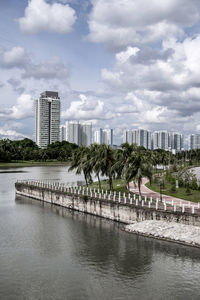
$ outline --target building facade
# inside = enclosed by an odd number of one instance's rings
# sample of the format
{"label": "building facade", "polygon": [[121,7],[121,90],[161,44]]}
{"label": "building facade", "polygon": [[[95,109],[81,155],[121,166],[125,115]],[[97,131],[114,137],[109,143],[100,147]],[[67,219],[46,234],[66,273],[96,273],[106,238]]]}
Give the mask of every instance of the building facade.
{"label": "building facade", "polygon": [[57,92],[48,91],[44,91],[46,92],[41,93],[40,97],[36,100],[35,101],[35,139],[36,143],[39,147],[44,148],[48,146],[50,144],[60,140],[60,99]]}
{"label": "building facade", "polygon": [[100,129],[94,132],[94,143],[100,144],[111,145],[109,146],[113,147],[113,129],[104,129],[100,128]]}
{"label": "building facade", "polygon": [[191,135],[190,136],[190,148],[191,150],[196,149],[200,149],[200,134],[193,134]]}
{"label": "building facade", "polygon": [[92,142],[92,124],[82,123],[84,124],[82,124],[77,121],[68,121],[66,124],[66,139],[68,142],[77,144],[79,146],[83,145],[86,146],[90,146]]}
{"label": "building facade", "polygon": [[151,149],[151,132],[147,130],[141,129],[137,129],[133,130],[125,130],[123,136],[123,142],[125,143],[132,144],[136,144],[137,146],[141,146],[147,149]]}
{"label": "building facade", "polygon": [[66,126],[64,125],[60,125],[60,142],[65,141],[66,141]]}

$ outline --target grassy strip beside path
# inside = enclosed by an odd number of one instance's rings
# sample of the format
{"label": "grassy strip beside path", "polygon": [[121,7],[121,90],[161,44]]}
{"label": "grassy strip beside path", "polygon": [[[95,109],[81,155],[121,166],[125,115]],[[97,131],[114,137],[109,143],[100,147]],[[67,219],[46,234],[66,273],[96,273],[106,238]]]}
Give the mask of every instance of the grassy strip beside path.
{"label": "grassy strip beside path", "polygon": [[[200,191],[195,190],[191,190],[191,193],[189,194],[186,193],[186,189],[182,187],[181,187],[177,189],[176,188],[176,192],[172,192],[170,191],[171,187],[170,184],[166,183],[164,189],[162,189],[162,194],[163,194],[174,197],[194,202],[200,202]],[[146,182],[146,187],[147,187],[153,191],[160,193],[160,185],[155,183],[153,183],[150,185],[149,181],[147,184]]]}
{"label": "grassy strip beside path", "polygon": [[39,161],[12,161],[8,163],[1,162],[0,164],[0,168],[5,168],[20,167],[24,167],[41,166],[66,166],[70,164],[67,162],[56,161],[52,160],[53,161],[47,161],[43,162]]}

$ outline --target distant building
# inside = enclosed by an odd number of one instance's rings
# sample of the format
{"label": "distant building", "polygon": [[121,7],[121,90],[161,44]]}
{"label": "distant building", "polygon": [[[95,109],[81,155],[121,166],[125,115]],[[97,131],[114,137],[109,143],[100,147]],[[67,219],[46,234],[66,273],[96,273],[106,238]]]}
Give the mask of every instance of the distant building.
{"label": "distant building", "polygon": [[101,127],[100,129],[95,131],[94,134],[94,143],[101,144],[103,144],[103,130]]}
{"label": "distant building", "polygon": [[70,121],[66,123],[66,140],[71,143],[74,143],[80,146],[81,142],[80,144],[80,126],[79,122],[71,121]]}
{"label": "distant building", "polygon": [[113,129],[104,129],[103,132],[103,144],[110,145],[112,148],[113,144]]}
{"label": "distant building", "polygon": [[141,129],[137,129],[133,130],[125,130],[123,136],[123,142],[126,143],[131,144],[135,144],[139,146],[142,146],[147,149],[151,149],[151,132],[147,130]]}
{"label": "distant building", "polygon": [[60,142],[65,141],[66,141],[66,126],[64,125],[60,125]]}
{"label": "distant building", "polygon": [[38,98],[35,102],[35,139],[36,143],[39,147],[44,148],[48,146],[50,144],[54,142],[59,141],[60,125],[60,99],[57,92],[48,91],[44,91],[46,92],[41,93],[40,98]]}
{"label": "distant building", "polygon": [[200,149],[200,134],[193,134],[191,135],[190,136],[190,148],[191,150],[196,149]]}
{"label": "distant building", "polygon": [[94,132],[94,142],[98,144],[103,144],[110,145],[112,148],[113,144],[113,129],[104,129],[100,128],[100,129]]}
{"label": "distant building", "polygon": [[80,139],[81,145],[83,145],[87,147],[91,145],[92,143],[92,124],[81,124],[80,127]]}
{"label": "distant building", "polygon": [[74,143],[80,146],[82,145],[86,146],[90,146],[92,142],[92,124],[82,123],[84,124],[82,124],[77,121],[70,121],[66,123],[66,140],[71,143]]}
{"label": "distant building", "polygon": [[180,151],[184,149],[184,138],[183,134],[181,134],[177,132],[170,132],[168,136],[168,140],[169,150],[170,150],[176,153],[178,151]]}

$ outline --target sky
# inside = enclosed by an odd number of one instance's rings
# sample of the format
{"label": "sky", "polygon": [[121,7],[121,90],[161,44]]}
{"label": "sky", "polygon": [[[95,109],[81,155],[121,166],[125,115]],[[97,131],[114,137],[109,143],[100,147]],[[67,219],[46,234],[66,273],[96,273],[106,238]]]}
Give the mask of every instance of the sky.
{"label": "sky", "polygon": [[192,0],[64,0],[0,0],[0,138],[20,139],[26,137],[34,139],[34,99],[38,98],[43,91],[48,90],[58,91],[61,99],[61,125],[70,120],[78,120],[82,122],[89,122],[93,124],[93,130],[100,128],[114,128],[114,144],[121,144],[124,129],[142,128],[153,131],[158,130],[178,131],[184,134],[187,142],[188,135],[194,133],[200,133],[200,0]]}

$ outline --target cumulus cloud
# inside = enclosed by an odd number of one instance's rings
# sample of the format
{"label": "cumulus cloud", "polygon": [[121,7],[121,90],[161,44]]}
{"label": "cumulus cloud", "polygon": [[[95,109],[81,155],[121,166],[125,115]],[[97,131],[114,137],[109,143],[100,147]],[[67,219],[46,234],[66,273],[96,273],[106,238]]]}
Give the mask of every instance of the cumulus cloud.
{"label": "cumulus cloud", "polygon": [[[21,75],[22,79],[32,78],[38,80],[43,79],[47,80],[58,79],[66,82],[69,76],[70,72],[70,67],[62,62],[59,57],[54,57],[49,60],[38,63],[33,62],[28,54],[23,47],[14,47],[8,50],[0,49],[0,67],[9,69],[14,68],[20,69],[24,72]],[[7,81],[10,83],[14,90],[23,93],[23,87],[19,87],[20,83],[20,80],[11,78]]]}
{"label": "cumulus cloud", "polygon": [[32,95],[25,94],[23,94],[17,98],[16,105],[12,106],[12,107],[5,110],[0,111],[0,119],[6,119],[10,120],[12,119],[16,120],[20,120],[28,118],[33,116],[33,100],[31,96]]}
{"label": "cumulus cloud", "polygon": [[22,74],[22,78],[26,78],[43,79],[60,79],[65,80],[68,78],[69,74],[69,67],[62,63],[60,59],[57,57],[55,57],[50,60],[45,62],[41,62],[40,64],[34,64],[32,63],[26,66],[25,72]]}
{"label": "cumulus cloud", "polygon": [[10,84],[14,91],[18,93],[19,94],[23,94],[24,92],[24,87],[22,87],[22,82],[19,80],[15,78],[11,78],[6,81]]}
{"label": "cumulus cloud", "polygon": [[13,140],[25,138],[29,137],[27,136],[22,133],[20,133],[14,130],[6,130],[2,128],[0,128],[0,138],[3,139],[3,138],[8,139],[6,138]]}
{"label": "cumulus cloud", "polygon": [[126,51],[120,53],[116,55],[116,64],[113,70],[103,69],[102,72],[102,78],[111,85],[121,89],[128,90],[133,88],[138,89],[155,90],[159,91],[182,90],[189,87],[200,86],[200,71],[199,67],[200,61],[200,53],[198,50],[200,46],[200,35],[198,35],[194,38],[187,38],[181,42],[174,39],[170,39],[163,42],[162,49],[154,50],[150,48],[140,49],[134,54],[129,56],[125,61],[120,60],[119,58],[122,53],[126,53]]}
{"label": "cumulus cloud", "polygon": [[143,44],[158,41],[166,36],[174,36],[179,37],[184,35],[183,27],[189,27],[198,22],[200,17],[199,12],[199,1],[195,0],[167,0],[169,1],[152,0],[149,6],[149,0],[92,0],[93,7],[88,22],[90,31],[89,36],[90,40],[94,42],[104,42],[112,48],[118,48],[131,45]]}
{"label": "cumulus cloud", "polygon": [[69,107],[66,111],[62,112],[62,117],[63,119],[74,120],[79,120],[106,119],[110,119],[114,117],[114,114],[110,112],[105,112],[104,102],[96,99],[93,99],[82,94],[80,94],[79,97],[80,101],[73,101],[71,102]]}
{"label": "cumulus cloud", "polygon": [[0,52],[0,65],[5,68],[25,68],[26,66],[29,62],[29,58],[25,51],[23,47],[13,47],[12,49],[8,50],[2,49],[1,47]]}
{"label": "cumulus cloud", "polygon": [[25,10],[25,16],[19,19],[18,20],[21,31],[25,33],[35,33],[43,31],[44,32],[50,32],[61,33],[61,34],[70,32],[72,29],[72,27],[76,20],[76,14],[74,9],[67,4],[56,3],[50,4],[43,0],[30,0]]}
{"label": "cumulus cloud", "polygon": [[163,41],[161,47],[157,48],[148,46],[140,47],[134,47],[128,46],[125,50],[118,52],[115,56],[115,63],[113,68],[108,69],[104,68],[101,72],[101,76],[109,91],[118,96],[118,102],[114,107],[115,113],[119,114],[118,120],[124,120],[124,124],[127,124],[127,128],[130,128],[130,124],[134,124],[135,127],[141,127],[153,130],[160,129],[187,131],[193,132],[199,128],[198,120],[200,116],[200,70],[198,66],[200,65],[200,55],[199,51],[200,43],[200,34],[193,37],[187,37],[183,40],[167,39]]}

